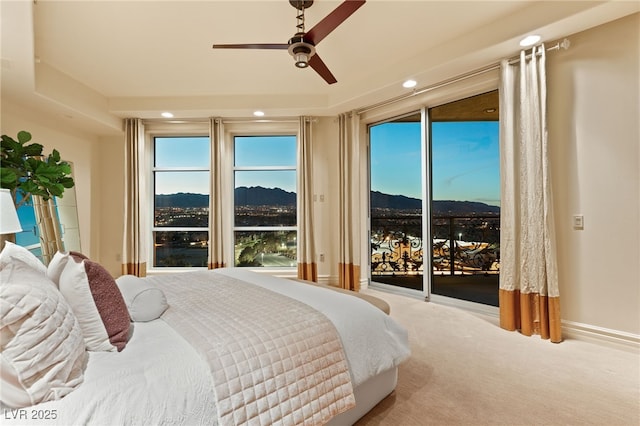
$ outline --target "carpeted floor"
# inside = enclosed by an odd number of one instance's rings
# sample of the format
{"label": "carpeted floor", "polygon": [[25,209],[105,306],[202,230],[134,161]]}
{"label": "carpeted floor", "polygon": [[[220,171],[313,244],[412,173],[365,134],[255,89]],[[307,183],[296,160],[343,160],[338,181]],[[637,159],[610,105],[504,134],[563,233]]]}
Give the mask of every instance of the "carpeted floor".
{"label": "carpeted floor", "polygon": [[485,319],[459,309],[369,289],[363,292],[386,300],[391,305],[391,315],[408,329],[412,353],[411,358],[400,367],[397,389],[356,424],[359,425],[402,425],[640,425],[640,355],[637,351],[616,349],[578,340],[567,340],[557,345],[536,337],[526,337],[514,332],[507,332]]}

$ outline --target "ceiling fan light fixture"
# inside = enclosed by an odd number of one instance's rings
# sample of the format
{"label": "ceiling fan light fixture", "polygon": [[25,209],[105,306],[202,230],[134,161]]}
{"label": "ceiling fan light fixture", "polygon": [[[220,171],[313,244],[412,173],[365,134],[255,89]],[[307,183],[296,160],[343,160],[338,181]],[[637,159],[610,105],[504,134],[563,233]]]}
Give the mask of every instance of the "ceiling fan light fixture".
{"label": "ceiling fan light fixture", "polygon": [[295,61],[295,66],[299,68],[306,68],[309,66],[309,62],[311,58],[315,53],[315,47],[311,44],[306,42],[300,37],[297,42],[295,37],[290,40],[290,45],[288,51]]}
{"label": "ceiling fan light fixture", "polygon": [[295,62],[295,66],[299,68],[305,68],[309,66],[309,56],[305,53],[299,53],[294,55]]}

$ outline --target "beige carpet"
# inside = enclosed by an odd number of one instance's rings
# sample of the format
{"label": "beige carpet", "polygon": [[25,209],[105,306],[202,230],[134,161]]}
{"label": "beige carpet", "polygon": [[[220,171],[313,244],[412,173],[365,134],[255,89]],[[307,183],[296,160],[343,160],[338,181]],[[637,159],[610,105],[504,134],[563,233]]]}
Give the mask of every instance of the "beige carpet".
{"label": "beige carpet", "polygon": [[526,337],[517,333],[505,331],[485,319],[459,309],[368,289],[366,293],[386,300],[391,305],[391,315],[408,329],[412,353],[411,358],[400,367],[397,389],[356,424],[359,425],[572,425],[640,425],[640,354],[577,340],[567,340],[557,345],[537,337]]}

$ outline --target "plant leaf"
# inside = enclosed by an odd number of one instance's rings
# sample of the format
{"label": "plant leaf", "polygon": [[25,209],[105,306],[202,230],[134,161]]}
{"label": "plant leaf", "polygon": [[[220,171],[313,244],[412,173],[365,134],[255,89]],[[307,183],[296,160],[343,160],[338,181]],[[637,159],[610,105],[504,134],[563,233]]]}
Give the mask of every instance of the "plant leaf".
{"label": "plant leaf", "polygon": [[42,155],[43,147],[41,144],[38,144],[34,143],[29,145],[23,146],[23,155],[29,156],[33,157]]}
{"label": "plant leaf", "polygon": [[32,139],[32,135],[28,132],[24,131],[19,131],[17,137],[18,135],[18,141],[22,144],[24,145],[24,143],[28,142]]}

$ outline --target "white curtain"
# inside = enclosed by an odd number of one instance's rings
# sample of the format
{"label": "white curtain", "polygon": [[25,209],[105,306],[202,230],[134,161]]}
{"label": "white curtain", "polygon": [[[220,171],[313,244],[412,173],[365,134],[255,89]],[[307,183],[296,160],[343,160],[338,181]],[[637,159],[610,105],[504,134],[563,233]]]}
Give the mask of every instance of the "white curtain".
{"label": "white curtain", "polygon": [[339,245],[339,287],[359,292],[360,284],[360,248],[359,199],[359,171],[358,152],[359,116],[354,113],[339,114]]}
{"label": "white curtain", "polygon": [[313,196],[313,168],[312,119],[308,117],[300,117],[299,140],[297,153],[298,173],[297,207],[298,217],[298,243],[297,247],[298,267],[298,278],[317,282],[317,267],[315,249],[314,226],[313,213],[314,209]]}
{"label": "white curtain", "polygon": [[555,342],[561,342],[560,309],[552,196],[548,154],[546,96],[545,49],[542,45],[534,48],[530,55],[522,51],[518,62],[503,61],[501,65],[500,106],[501,177],[501,245],[500,298],[500,321],[503,328],[510,330],[517,330],[526,335],[538,334]]}
{"label": "white curtain", "polygon": [[223,150],[224,126],[221,118],[210,118],[210,166],[211,170],[210,177],[209,220],[208,268],[211,269],[225,267],[224,236],[224,230],[223,213],[225,210],[222,205],[223,183],[222,184],[223,168],[223,161],[224,155]]}
{"label": "white curtain", "polygon": [[122,273],[142,276],[146,276],[147,246],[147,228],[146,185],[146,166],[144,143],[144,126],[141,119],[129,118],[125,120],[125,180],[124,195],[125,199],[124,214],[123,257]]}

